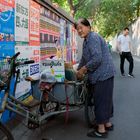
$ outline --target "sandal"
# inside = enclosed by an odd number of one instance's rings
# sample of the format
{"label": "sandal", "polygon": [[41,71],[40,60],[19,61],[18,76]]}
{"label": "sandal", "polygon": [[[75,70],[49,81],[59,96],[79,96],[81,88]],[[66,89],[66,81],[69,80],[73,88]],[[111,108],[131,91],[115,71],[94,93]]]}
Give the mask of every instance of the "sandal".
{"label": "sandal", "polygon": [[108,127],[106,125],[105,129],[108,131],[113,131],[114,129],[114,125],[112,123],[112,125]]}
{"label": "sandal", "polygon": [[93,131],[92,131],[88,133],[87,134],[88,137],[92,137],[101,138],[107,138],[108,134],[107,132],[101,133],[97,131],[99,130],[95,130]]}

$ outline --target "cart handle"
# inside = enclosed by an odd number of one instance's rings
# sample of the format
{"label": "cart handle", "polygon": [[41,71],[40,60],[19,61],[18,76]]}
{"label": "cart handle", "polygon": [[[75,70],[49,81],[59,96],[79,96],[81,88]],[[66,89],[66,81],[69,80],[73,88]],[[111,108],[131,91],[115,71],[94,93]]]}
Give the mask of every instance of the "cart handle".
{"label": "cart handle", "polygon": [[29,61],[20,62],[16,62],[15,65],[16,67],[21,65],[30,64],[34,63],[36,61],[32,60],[27,60]]}

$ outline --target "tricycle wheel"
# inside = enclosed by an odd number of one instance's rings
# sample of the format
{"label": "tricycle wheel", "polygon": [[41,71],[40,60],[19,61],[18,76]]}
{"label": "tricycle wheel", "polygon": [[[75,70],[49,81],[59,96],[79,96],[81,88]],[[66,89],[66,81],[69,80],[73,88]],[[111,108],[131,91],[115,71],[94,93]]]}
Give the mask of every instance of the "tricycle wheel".
{"label": "tricycle wheel", "polygon": [[94,106],[94,100],[91,95],[87,94],[85,98],[85,117],[86,123],[88,127],[93,127],[95,125],[96,121],[95,121]]}
{"label": "tricycle wheel", "polygon": [[14,140],[14,139],[12,135],[12,134],[8,128],[0,122],[0,140]]}

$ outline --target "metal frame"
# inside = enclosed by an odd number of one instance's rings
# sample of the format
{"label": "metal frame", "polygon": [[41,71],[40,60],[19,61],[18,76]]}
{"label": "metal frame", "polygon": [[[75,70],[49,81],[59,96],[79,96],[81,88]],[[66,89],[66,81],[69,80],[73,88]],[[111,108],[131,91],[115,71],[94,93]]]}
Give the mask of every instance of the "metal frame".
{"label": "metal frame", "polygon": [[[35,104],[31,106],[27,105],[18,99],[17,99],[9,94],[10,92],[10,87],[11,79],[14,78],[16,79],[14,86],[14,91],[12,92],[15,92],[16,87],[17,83],[18,75],[19,77],[19,72],[16,68],[17,66],[22,65],[33,63],[33,61],[17,62],[16,61],[17,56],[21,53],[17,52],[11,59],[10,68],[8,76],[8,80],[4,87],[2,89],[4,93],[4,96],[0,105],[0,119],[1,119],[3,112],[7,109],[17,114],[22,116],[22,117],[26,118],[26,122],[28,126],[28,128],[34,129],[38,127],[43,123],[46,122],[45,120],[50,117],[54,115],[60,114],[66,112],[75,111],[81,109],[84,105],[86,99],[87,91],[86,87],[87,83],[87,79],[86,78],[82,81],[81,82],[75,81],[65,82],[60,84],[64,84],[65,88],[66,89],[67,87],[68,85],[72,85],[74,88],[73,96],[75,101],[74,104],[70,104],[67,102],[61,102],[53,95],[51,91],[48,92],[48,95],[52,97],[56,100],[51,100],[45,101],[45,106],[52,102],[56,104],[55,108],[52,108],[55,109],[55,110],[48,110],[44,111],[43,109],[43,115],[41,111],[43,103],[44,103],[43,98],[44,91],[42,91],[38,94],[40,94],[39,103]],[[79,94],[79,92],[78,87],[81,86],[82,88],[82,89]],[[33,86],[35,81],[30,80],[32,86]],[[67,90],[63,93],[67,95]],[[57,110],[56,109],[57,105],[59,105],[58,109]],[[36,85],[38,88],[39,81],[38,84]],[[34,92],[32,92],[32,95],[34,95]],[[33,88],[30,89],[33,91]],[[58,84],[57,82],[54,84]],[[35,109],[33,108],[36,107]],[[42,108],[45,109],[47,108]]]}
{"label": "metal frame", "polygon": [[[41,101],[41,97],[39,103],[35,104],[37,105],[30,106],[29,106],[25,104],[21,101],[20,100],[15,98],[14,96],[8,95],[8,91],[6,94],[5,92],[5,96],[3,100],[3,108],[0,113],[1,113],[6,109],[7,109],[25,118],[26,118],[26,123],[28,124],[29,121],[33,121],[31,122],[39,125],[42,124],[43,121],[48,118],[54,115],[60,114],[66,112],[66,111],[72,112],[70,111],[75,111],[80,109],[84,106],[86,87],[85,83],[83,81],[81,82],[75,82],[63,83],[61,84],[65,84],[65,87],[67,84],[71,84],[75,87],[74,90],[75,90],[74,94],[77,93],[81,99],[81,101],[78,101],[77,104],[69,104],[69,108],[68,110],[64,107],[66,107],[66,104],[60,102],[56,99],[55,102],[60,104],[63,109],[59,108],[61,109],[55,111],[49,112],[44,112],[44,114],[42,115],[39,114],[39,108]],[[81,93],[79,94],[77,90],[78,90],[78,86],[79,86],[83,84]],[[55,99],[55,98],[50,91],[49,95],[54,97],[53,98]],[[32,109],[36,106],[38,110]],[[5,109],[4,107],[5,105]]]}

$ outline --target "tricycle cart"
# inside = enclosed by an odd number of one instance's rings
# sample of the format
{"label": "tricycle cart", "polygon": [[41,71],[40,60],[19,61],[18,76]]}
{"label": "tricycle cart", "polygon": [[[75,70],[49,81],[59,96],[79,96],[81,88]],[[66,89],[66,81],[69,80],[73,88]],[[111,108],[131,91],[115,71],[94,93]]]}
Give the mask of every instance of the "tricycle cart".
{"label": "tricycle cart", "polygon": [[[24,103],[18,99],[9,94],[10,90],[10,82],[13,77],[17,77],[14,79],[18,79],[19,73],[19,69],[18,71],[17,66],[27,64],[33,63],[33,61],[28,61],[20,63],[21,62],[16,62],[16,58],[21,53],[18,53],[8,60],[6,64],[0,65],[0,70],[4,75],[5,70],[4,67],[8,68],[8,74],[6,74],[6,78],[1,78],[0,81],[0,91],[4,93],[4,97],[1,99],[0,108],[0,119],[5,109],[9,109],[9,110],[18,114],[26,118],[26,123],[29,129],[34,129],[40,126],[41,124],[46,123],[49,118],[55,115],[62,113],[66,113],[66,120],[68,117],[68,112],[78,110],[84,107],[85,107],[85,116],[87,124],[90,125],[94,122],[94,102],[92,97],[88,94],[87,87],[87,81],[86,76],[83,81],[72,80],[74,81],[57,82],[53,76],[49,75],[42,74],[38,80],[35,80],[29,77],[25,79],[31,82],[31,89],[32,95],[34,98],[35,103],[31,104],[33,105],[28,105]],[[0,121],[0,139],[3,140],[14,140],[14,139],[10,131]],[[15,87],[16,89],[16,83],[15,85],[14,89]],[[7,73],[7,68],[6,71]]]}

